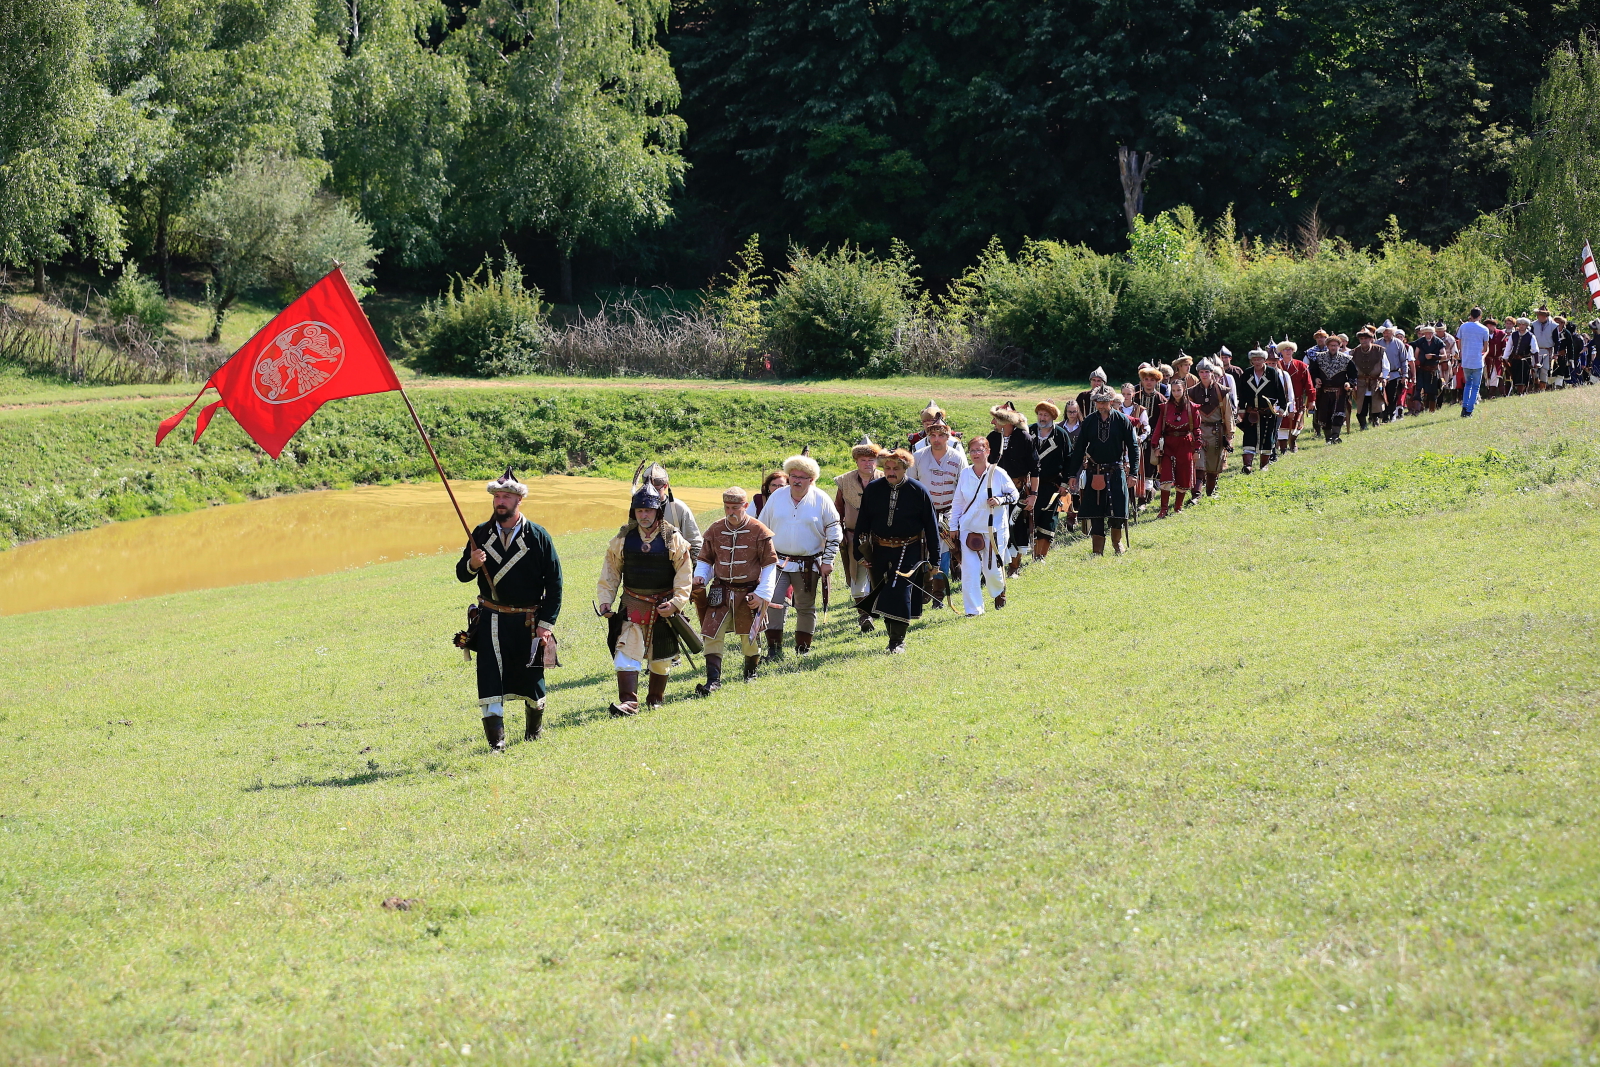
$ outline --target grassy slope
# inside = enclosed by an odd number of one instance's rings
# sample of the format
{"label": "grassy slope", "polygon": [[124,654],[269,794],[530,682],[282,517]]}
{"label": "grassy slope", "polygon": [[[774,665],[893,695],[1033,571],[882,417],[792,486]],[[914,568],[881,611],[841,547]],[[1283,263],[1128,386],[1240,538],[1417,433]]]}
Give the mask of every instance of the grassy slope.
{"label": "grassy slope", "polygon": [[[681,676],[666,710],[619,723],[603,717],[611,679],[587,603],[601,539],[562,538],[570,578],[564,658],[546,741],[487,758],[470,704],[471,676],[445,643],[465,597],[436,558],[311,579],[0,620],[0,1061],[420,1063],[474,1062],[859,1062],[1578,1063],[1595,1048],[1600,795],[1594,774],[1596,590],[1582,575],[1595,534],[1599,392],[1494,402],[1476,420],[1424,419],[1303,453],[1203,510],[1138,530],[1129,558],[1091,561],[1077,544],[1024,575],[1005,613],[919,624],[908,656],[888,660],[836,615],[817,656],[706,702],[685,701]],[[1398,510],[1368,492],[1375,479],[1400,489]],[[422,898],[409,913],[379,909],[388,895]]]}
{"label": "grassy slope", "polygon": [[[294,490],[435,476],[399,399],[383,394],[327,405],[299,432],[280,461],[267,458],[223,412],[198,446],[190,443],[193,417],[158,449],[152,438],[159,421],[182,405],[179,400],[100,402],[0,410],[0,546],[90,527],[111,519],[125,519]],[[879,440],[901,439],[925,401],[897,391],[879,395],[768,389],[597,388],[538,386],[420,389],[414,400],[452,477],[492,476],[509,461],[524,472],[574,472],[627,478],[641,458],[654,453],[668,461],[681,484],[719,486],[734,478],[751,485],[803,442],[830,468],[847,469],[849,446],[865,431]],[[992,393],[981,399],[950,400],[947,405],[959,427],[986,429]]]}

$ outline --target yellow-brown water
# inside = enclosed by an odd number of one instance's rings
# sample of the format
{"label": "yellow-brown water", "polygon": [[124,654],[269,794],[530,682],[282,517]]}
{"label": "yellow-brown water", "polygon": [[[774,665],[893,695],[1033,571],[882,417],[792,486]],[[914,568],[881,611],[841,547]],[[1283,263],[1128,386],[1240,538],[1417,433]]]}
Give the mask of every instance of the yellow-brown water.
{"label": "yellow-brown water", "polygon": [[[302,577],[417,555],[460,551],[466,539],[442,486],[435,482],[294,494],[182,514],[127,521],[28,545],[0,554],[0,615],[113,602],[183,591]],[[627,482],[557,476],[531,480],[523,514],[555,534],[620,525],[627,513]],[[471,526],[489,518],[489,502],[481,482],[451,482]],[[698,512],[720,505],[720,490],[675,487],[674,495]]]}

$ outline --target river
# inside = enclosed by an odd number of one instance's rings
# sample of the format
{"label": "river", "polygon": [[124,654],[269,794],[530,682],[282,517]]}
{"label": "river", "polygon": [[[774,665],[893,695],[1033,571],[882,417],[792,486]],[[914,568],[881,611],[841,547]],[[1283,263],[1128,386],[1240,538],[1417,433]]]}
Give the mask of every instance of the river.
{"label": "river", "polygon": [[[26,545],[0,554],[0,615],[116,602],[177,592],[303,577],[420,555],[459,551],[466,539],[442,486],[436,482],[299,493],[173,515],[126,521]],[[592,478],[554,476],[531,480],[523,513],[555,534],[619,526],[626,514],[628,483]],[[489,518],[489,506],[482,482],[451,482],[471,525]],[[674,494],[699,513],[720,506],[720,490],[674,487]]]}

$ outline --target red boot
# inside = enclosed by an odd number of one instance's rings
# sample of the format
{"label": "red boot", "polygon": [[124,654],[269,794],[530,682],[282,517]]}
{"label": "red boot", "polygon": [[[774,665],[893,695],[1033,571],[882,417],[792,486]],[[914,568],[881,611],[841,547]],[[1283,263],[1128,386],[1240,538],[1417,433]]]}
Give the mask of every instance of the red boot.
{"label": "red boot", "polygon": [[1169,513],[1170,498],[1171,494],[1169,490],[1163,489],[1161,492],[1161,502],[1157,517],[1158,519],[1167,517]]}

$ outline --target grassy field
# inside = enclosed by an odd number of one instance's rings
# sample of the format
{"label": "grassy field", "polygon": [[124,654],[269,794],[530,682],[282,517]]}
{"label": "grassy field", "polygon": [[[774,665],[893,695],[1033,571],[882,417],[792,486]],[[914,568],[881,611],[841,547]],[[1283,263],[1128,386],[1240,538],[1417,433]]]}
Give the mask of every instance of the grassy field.
{"label": "grassy field", "polygon": [[[836,612],[815,654],[703,702],[682,699],[694,676],[682,671],[663,710],[620,722],[605,718],[612,678],[588,604],[604,535],[560,538],[569,578],[563,654],[545,740],[486,756],[468,669],[447,642],[467,598],[439,557],[322,577],[0,620],[0,1061],[19,1064],[797,1063],[1570,1064],[1595,1062],[1600,1021],[1600,784],[1596,780],[1596,587],[1586,578],[1599,525],[1600,390],[1488,404],[1474,420],[1426,417],[1297,455],[1193,513],[1136,529],[1129,557],[1091,560],[1080,542],[1024,572],[1006,610],[972,622],[947,614],[914,627],[909,654],[891,659]],[[407,912],[381,908],[391,895],[419,901]]]}
{"label": "grassy field", "polygon": [[[575,473],[628,479],[640,459],[653,454],[668,462],[679,485],[726,486],[731,479],[758,486],[761,475],[806,443],[829,470],[849,469],[849,447],[866,431],[879,441],[903,440],[928,396],[901,383],[876,395],[856,384],[850,394],[819,388],[700,388],[542,383],[478,388],[450,381],[416,391],[415,404],[453,478],[492,477],[510,461],[520,471],[538,474]],[[49,403],[0,411],[0,547],[115,521],[300,490],[436,477],[399,397],[383,393],[325,406],[297,435],[279,461],[268,457],[222,412],[198,446],[191,442],[193,418],[157,448],[154,428],[188,399],[87,399],[81,404]],[[983,383],[991,391],[978,397],[941,395],[959,428],[988,430],[988,409],[1008,384],[1021,407],[1029,396],[1066,396],[1070,386],[1025,393],[1026,383]],[[972,383],[957,380],[951,387],[966,390]]]}

